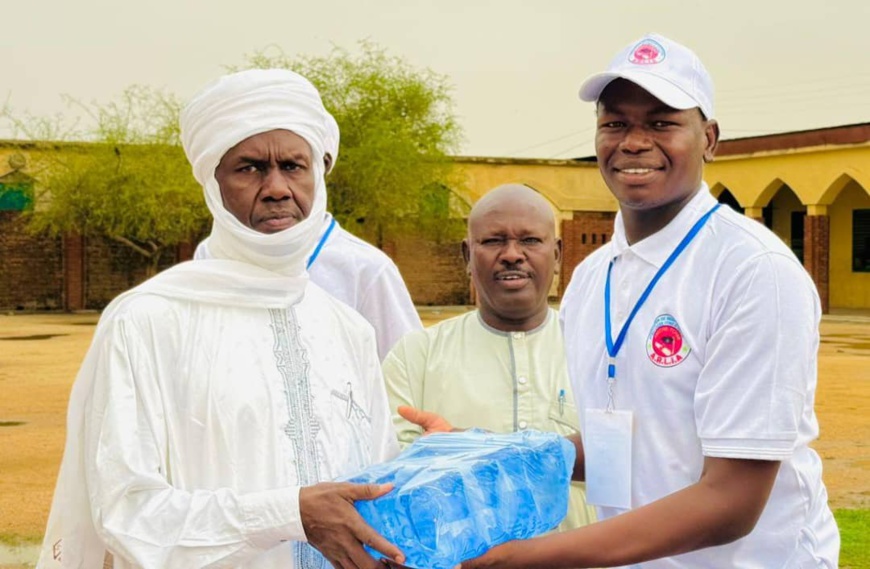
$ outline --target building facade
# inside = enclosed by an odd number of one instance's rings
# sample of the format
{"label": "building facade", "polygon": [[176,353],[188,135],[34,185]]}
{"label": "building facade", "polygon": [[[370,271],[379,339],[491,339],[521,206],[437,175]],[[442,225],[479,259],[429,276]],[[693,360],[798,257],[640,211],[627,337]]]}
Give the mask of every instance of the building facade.
{"label": "building facade", "polygon": [[[705,169],[705,179],[718,200],[770,227],[800,258],[818,287],[824,309],[870,309],[870,123],[824,129],[722,141],[713,162]],[[87,239],[74,235],[52,238],[28,233],[24,214],[32,205],[32,188],[37,182],[27,167],[38,153],[65,151],[63,145],[0,141],[0,309],[100,309],[117,294],[145,278],[147,262],[107,239]],[[544,195],[553,209],[564,245],[563,262],[551,295],[560,298],[577,263],[610,238],[618,205],[601,179],[594,159],[552,160],[458,157],[454,159],[463,188],[454,190],[455,198],[470,206],[489,190],[503,183],[523,183]],[[419,304],[462,304],[473,298],[460,256],[458,243],[429,243],[412,237],[386,242],[384,248],[404,274],[414,301]],[[162,261],[162,267],[189,258],[194,244],[184,244]]]}

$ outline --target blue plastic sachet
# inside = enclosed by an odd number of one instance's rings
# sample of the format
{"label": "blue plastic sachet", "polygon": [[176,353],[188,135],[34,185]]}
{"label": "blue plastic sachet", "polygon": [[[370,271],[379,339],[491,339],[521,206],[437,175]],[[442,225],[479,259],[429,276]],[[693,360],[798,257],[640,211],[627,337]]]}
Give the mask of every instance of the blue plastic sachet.
{"label": "blue plastic sachet", "polygon": [[406,565],[420,569],[450,569],[461,562],[481,555],[493,546],[512,540],[530,538],[555,528],[567,514],[570,479],[575,459],[575,449],[572,443],[557,434],[529,430],[507,434],[496,434],[474,429],[458,433],[435,434],[418,439],[393,460],[372,466],[345,480],[357,483],[394,483],[395,489],[376,500],[356,502],[355,506],[365,520],[406,555]]}

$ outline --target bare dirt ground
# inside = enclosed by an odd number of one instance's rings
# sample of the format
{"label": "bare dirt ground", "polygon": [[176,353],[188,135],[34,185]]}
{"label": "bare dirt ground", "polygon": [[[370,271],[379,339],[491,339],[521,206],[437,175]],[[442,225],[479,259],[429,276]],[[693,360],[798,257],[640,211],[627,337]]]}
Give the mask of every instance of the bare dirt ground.
{"label": "bare dirt ground", "polygon": [[[29,315],[0,315],[0,541],[38,542],[44,530],[64,442],[66,406],[71,385],[91,339],[98,314],[33,314]],[[816,408],[822,431],[814,445],[824,461],[824,476],[833,508],[870,508],[870,351],[870,312],[827,315],[823,320]],[[427,325],[465,311],[465,307],[421,308],[421,315]],[[0,557],[0,569],[19,565],[6,565]]]}

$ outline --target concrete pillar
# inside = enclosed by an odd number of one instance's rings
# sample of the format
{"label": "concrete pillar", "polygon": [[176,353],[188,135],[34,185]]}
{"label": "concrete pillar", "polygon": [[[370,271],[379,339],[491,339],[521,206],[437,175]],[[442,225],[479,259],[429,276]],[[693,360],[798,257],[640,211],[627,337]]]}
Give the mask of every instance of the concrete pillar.
{"label": "concrete pillar", "polygon": [[830,219],[827,213],[827,207],[823,205],[812,205],[807,207],[807,214],[804,220],[804,265],[816,285],[820,299],[823,313],[829,313],[829,263],[830,241]]}
{"label": "concrete pillar", "polygon": [[85,238],[78,234],[72,233],[63,237],[63,263],[64,309],[68,311],[81,310],[85,308],[86,292]]}

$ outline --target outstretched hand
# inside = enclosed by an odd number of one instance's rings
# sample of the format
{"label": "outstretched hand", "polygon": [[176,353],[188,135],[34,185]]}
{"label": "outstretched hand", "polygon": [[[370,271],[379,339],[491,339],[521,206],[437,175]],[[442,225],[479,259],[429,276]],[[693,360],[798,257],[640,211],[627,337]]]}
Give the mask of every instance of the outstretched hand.
{"label": "outstretched hand", "polygon": [[383,569],[383,564],[370,556],[362,546],[366,545],[398,563],[403,563],[405,558],[401,551],[367,524],[353,506],[356,500],[370,500],[380,497],[393,489],[392,485],[338,483],[326,482],[301,488],[299,498],[301,521],[309,543],[318,549],[335,568]]}
{"label": "outstretched hand", "polygon": [[399,406],[397,410],[400,416],[406,420],[423,428],[423,436],[435,433],[452,432],[456,430],[448,421],[438,414],[421,410],[410,406]]}

